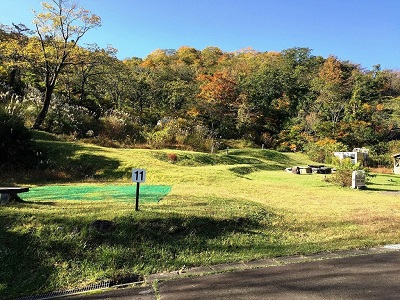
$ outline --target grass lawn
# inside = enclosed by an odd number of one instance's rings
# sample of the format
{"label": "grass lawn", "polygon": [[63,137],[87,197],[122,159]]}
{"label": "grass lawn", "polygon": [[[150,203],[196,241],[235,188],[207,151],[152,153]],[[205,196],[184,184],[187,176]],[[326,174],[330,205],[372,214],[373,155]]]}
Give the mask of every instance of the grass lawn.
{"label": "grass lawn", "polygon": [[[75,186],[84,184],[123,185],[130,184],[130,169],[144,167],[147,171],[147,180],[142,186],[160,185],[173,187],[161,201],[141,204],[139,212],[134,211],[134,202],[118,201],[111,196],[98,200],[29,199],[25,202],[0,207],[0,266],[0,298],[7,299],[25,295],[81,286],[107,279],[118,280],[139,277],[151,273],[188,267],[306,253],[365,247],[399,242],[400,238],[400,176],[379,174],[368,184],[368,190],[355,190],[334,186],[323,180],[323,175],[295,175],[285,172],[283,168],[311,163],[304,155],[293,153],[286,153],[257,149],[231,149],[228,156],[223,152],[214,155],[170,150],[145,150],[113,149],[82,144],[53,141],[42,141],[54,159],[48,165],[58,166],[52,174],[36,172],[17,177],[16,183],[35,187],[64,184]],[[113,221],[112,227],[101,230],[92,226],[95,220]],[[168,162],[169,153],[178,155],[175,163]],[[57,175],[58,180],[52,180],[50,175]],[[9,179],[1,179],[7,184]]]}

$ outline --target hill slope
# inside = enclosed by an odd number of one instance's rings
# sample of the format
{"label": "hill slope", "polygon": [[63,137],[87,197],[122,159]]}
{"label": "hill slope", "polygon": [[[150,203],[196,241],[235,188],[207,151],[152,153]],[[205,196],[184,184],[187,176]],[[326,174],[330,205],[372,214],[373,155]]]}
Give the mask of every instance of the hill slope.
{"label": "hill slope", "polygon": [[[398,178],[391,175],[380,175],[375,178],[376,185],[365,191],[338,188],[324,181],[322,175],[295,175],[284,171],[285,167],[310,163],[303,155],[294,153],[289,154],[259,149],[236,149],[212,155],[208,154],[168,150],[112,149],[79,143],[41,140],[51,158],[48,164],[54,171],[38,177],[29,177],[42,172],[23,174],[19,183],[40,184],[67,183],[71,185],[96,183],[130,185],[131,168],[146,168],[148,176],[145,185],[160,184],[172,186],[170,193],[159,203],[141,205],[140,211],[135,212],[133,203],[116,201],[109,197],[103,201],[65,201],[61,200],[24,202],[0,207],[0,217],[4,226],[0,226],[0,298],[7,299],[23,295],[80,286],[109,279],[119,282],[151,273],[188,267],[304,253],[361,247],[398,242],[400,229],[400,201],[397,193],[388,193],[399,185]],[[97,226],[104,223],[110,226]]]}

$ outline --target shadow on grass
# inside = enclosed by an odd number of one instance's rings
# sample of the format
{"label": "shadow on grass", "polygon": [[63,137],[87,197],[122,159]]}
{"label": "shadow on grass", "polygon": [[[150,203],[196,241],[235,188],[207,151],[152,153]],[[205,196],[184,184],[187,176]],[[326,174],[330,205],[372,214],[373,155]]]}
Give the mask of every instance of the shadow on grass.
{"label": "shadow on grass", "polygon": [[0,266],[0,299],[14,299],[22,293],[28,294],[38,290],[45,289],[46,285],[46,280],[54,271],[54,266],[45,263],[44,250],[39,240],[33,237],[31,232],[19,232],[7,229],[15,225],[16,221],[14,216],[6,216],[2,215],[2,224],[0,227]]}
{"label": "shadow on grass", "polygon": [[[181,166],[198,167],[196,166],[223,165],[248,164],[255,164],[263,162],[259,159],[252,157],[234,155],[214,154],[207,154],[194,152],[192,153],[181,153],[177,154],[176,164]],[[164,152],[155,152],[155,151],[151,154],[157,159],[163,161],[168,161],[168,154]]]}
{"label": "shadow on grass", "polygon": [[365,190],[368,191],[372,191],[383,192],[388,194],[392,193],[393,194],[400,194],[400,189],[395,189],[383,188],[385,187],[380,188],[368,187],[368,184]]}
{"label": "shadow on grass", "polygon": [[[267,170],[283,170],[286,166],[294,163],[292,159],[285,154],[270,150],[248,149],[233,149],[235,150],[230,150],[228,155],[224,154],[218,154],[188,153],[178,153],[176,163],[177,165],[194,167],[198,166],[215,165],[231,165],[235,167],[228,169],[239,176],[244,176],[256,171]],[[164,161],[168,161],[168,154],[164,152],[153,152],[153,156],[158,159]]]}
{"label": "shadow on grass", "polygon": [[292,162],[293,162],[293,160],[283,153],[276,151],[264,149],[265,150],[254,149],[236,150],[236,149],[231,151],[232,156],[233,155],[250,156],[255,157],[259,159],[271,161],[281,164],[288,164]]}
{"label": "shadow on grass", "polygon": [[399,177],[395,175],[387,174],[379,174],[379,179],[373,178],[367,181],[366,186],[367,184],[367,190],[373,191],[390,192],[395,193],[399,192],[400,188],[400,186],[398,182]]}
{"label": "shadow on grass", "polygon": [[38,153],[41,157],[41,165],[32,170],[19,170],[4,172],[4,176],[0,179],[0,184],[7,184],[11,185],[15,182],[24,183],[34,183],[39,184],[49,182],[70,182],[86,180],[100,180],[104,179],[111,180],[119,179],[129,175],[129,170],[118,170],[120,163],[118,160],[110,158],[95,152],[93,147],[86,147],[78,144],[65,142],[53,141],[40,141],[39,143],[43,152]]}
{"label": "shadow on grass", "polygon": [[254,157],[258,158],[258,162],[253,164],[249,166],[239,166],[228,169],[237,175],[242,177],[251,173],[261,171],[277,171],[284,170],[288,165],[293,164],[293,160],[284,154],[276,151],[266,150],[232,150],[233,155],[251,155]]}
{"label": "shadow on grass", "polygon": [[230,154],[224,157],[229,158],[229,164],[236,165],[242,165],[247,164],[247,166],[236,166],[229,169],[232,172],[241,177],[242,177],[251,173],[261,171],[276,171],[283,170],[289,165],[295,163],[291,158],[284,154],[276,151],[270,150],[248,149],[236,149],[229,152]]}
{"label": "shadow on grass", "polygon": [[[222,219],[205,216],[189,216],[165,211],[165,207],[141,211],[112,219],[113,226],[104,230],[93,228],[94,218],[74,215],[46,216],[36,207],[36,213],[26,214],[26,204],[13,205],[11,213],[5,214],[0,211],[3,224],[0,228],[0,266],[0,299],[7,299],[27,295],[38,294],[66,288],[68,284],[75,286],[90,277],[97,281],[107,279],[117,281],[124,278],[132,278],[159,271],[198,264],[194,261],[198,256],[205,257],[204,263],[216,263],[220,259],[234,253],[247,250],[254,243],[242,241],[260,232],[272,231],[272,221],[276,216],[259,207],[245,214]],[[282,248],[278,243],[270,243],[263,237],[262,244],[277,252]]]}
{"label": "shadow on grass", "polygon": [[283,168],[281,165],[269,164],[255,164],[257,165],[249,166],[242,166],[230,168],[229,170],[239,176],[244,176],[254,172],[263,171],[276,171],[283,170]]}

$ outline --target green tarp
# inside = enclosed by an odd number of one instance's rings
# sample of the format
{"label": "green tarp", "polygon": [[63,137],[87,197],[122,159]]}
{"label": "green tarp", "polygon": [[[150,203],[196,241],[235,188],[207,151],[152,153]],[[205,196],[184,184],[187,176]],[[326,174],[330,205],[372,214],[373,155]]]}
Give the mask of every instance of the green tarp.
{"label": "green tarp", "polygon": [[[102,201],[106,200],[125,201],[135,201],[136,197],[136,184],[130,185],[77,185],[75,186],[71,185],[45,186],[31,188],[29,192],[22,195],[23,200],[32,201],[38,201],[42,200],[49,201],[63,200]],[[170,192],[172,186],[158,185],[140,185],[140,202],[145,203],[158,202]]]}

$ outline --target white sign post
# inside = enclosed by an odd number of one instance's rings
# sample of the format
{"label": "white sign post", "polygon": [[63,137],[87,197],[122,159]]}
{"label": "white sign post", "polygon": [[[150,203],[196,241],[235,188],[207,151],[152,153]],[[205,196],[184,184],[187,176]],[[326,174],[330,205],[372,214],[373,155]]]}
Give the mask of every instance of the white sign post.
{"label": "white sign post", "polygon": [[146,178],[146,170],[144,169],[132,169],[132,182],[136,182],[137,183],[136,194],[136,201],[135,210],[138,211],[139,209],[139,197],[140,183],[145,182]]}
{"label": "white sign post", "polygon": [[352,176],[352,188],[362,189],[366,187],[366,176],[365,171],[361,170],[356,170],[358,171],[353,171]]}

